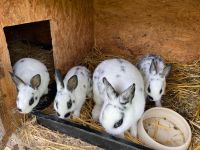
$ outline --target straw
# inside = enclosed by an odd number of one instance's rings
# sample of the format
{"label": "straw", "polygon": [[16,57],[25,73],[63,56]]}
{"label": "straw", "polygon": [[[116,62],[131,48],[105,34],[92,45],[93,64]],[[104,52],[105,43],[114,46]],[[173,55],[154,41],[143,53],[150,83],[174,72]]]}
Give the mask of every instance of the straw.
{"label": "straw", "polygon": [[[167,77],[167,84],[166,95],[164,95],[162,99],[162,103],[163,107],[171,108],[182,115],[190,124],[192,131],[192,142],[189,149],[198,149],[200,144],[200,116],[199,118],[200,110],[200,60],[196,60],[192,63],[188,64],[187,63],[173,62],[168,59],[166,63],[172,64],[172,71],[169,77]],[[33,130],[27,130],[23,132],[25,134],[20,134],[24,142],[33,145],[35,144],[31,142],[34,139],[41,139],[37,142],[42,141],[42,143],[48,143],[47,146],[49,147],[44,147],[44,145],[39,146],[39,145],[36,141],[35,143],[38,149],[58,149],[58,147],[62,149],[66,148],[67,149],[72,149],[75,147],[69,147],[68,143],[61,139],[64,138],[63,134],[62,137],[59,133],[50,131],[36,124],[29,124],[28,129],[29,127]],[[123,58],[129,61],[134,64],[137,62],[138,58],[132,55],[125,55],[127,54],[122,55],[108,54],[104,53],[100,48],[94,48],[80,64],[87,66],[93,72],[95,68],[101,61],[111,58]],[[72,121],[92,128],[100,131],[105,132],[101,125],[97,122],[92,119],[91,114],[94,103],[92,99],[87,99],[85,104],[82,109],[80,118],[75,118],[70,121]],[[125,139],[129,140],[136,143],[140,143],[138,139],[131,136],[130,132],[127,131],[125,134]],[[44,111],[49,114],[54,114],[52,106]],[[60,141],[63,145],[57,144],[52,137],[54,138],[56,137],[60,138],[59,143]],[[147,109],[155,106],[147,103]],[[53,65],[47,68],[49,69],[53,69]],[[44,63],[48,65],[49,60]],[[44,135],[44,139],[40,137]],[[36,133],[37,130],[37,134],[34,135],[33,133]],[[41,58],[45,60],[47,58]],[[54,142],[48,142],[53,140]],[[63,146],[66,144],[66,147]]]}

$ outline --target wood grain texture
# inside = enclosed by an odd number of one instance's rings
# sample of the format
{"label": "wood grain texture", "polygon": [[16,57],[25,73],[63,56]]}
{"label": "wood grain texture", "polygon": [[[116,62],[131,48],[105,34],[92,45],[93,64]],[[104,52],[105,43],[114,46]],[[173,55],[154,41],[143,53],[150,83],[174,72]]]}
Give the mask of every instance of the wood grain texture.
{"label": "wood grain texture", "polygon": [[[64,74],[70,67],[76,64],[82,58],[87,55],[87,52],[91,50],[93,46],[94,35],[93,32],[93,0],[1,0],[0,3],[0,45],[0,62],[2,62],[1,70],[4,76],[0,78],[1,100],[0,99],[1,105],[0,114],[8,136],[14,128],[15,129],[17,125],[12,119],[19,115],[11,110],[15,108],[15,104],[16,92],[15,87],[9,75],[8,71],[11,71],[12,69],[9,56],[9,52],[7,48],[7,45],[3,29],[6,26],[10,26],[27,23],[40,21],[45,20],[50,20],[50,24],[52,41],[53,49],[54,61],[55,67],[61,69]],[[19,122],[19,119],[16,119],[16,122]]]}
{"label": "wood grain texture", "polygon": [[200,25],[199,21],[200,15],[200,0],[194,0],[193,1],[187,0],[161,0],[163,1],[154,0],[94,0],[95,16],[95,36],[96,46],[102,48],[107,52],[116,53],[124,53],[139,56],[149,53],[159,54],[168,59],[172,60],[176,60],[182,62],[191,61],[200,57],[200,49],[199,51],[200,43]]}

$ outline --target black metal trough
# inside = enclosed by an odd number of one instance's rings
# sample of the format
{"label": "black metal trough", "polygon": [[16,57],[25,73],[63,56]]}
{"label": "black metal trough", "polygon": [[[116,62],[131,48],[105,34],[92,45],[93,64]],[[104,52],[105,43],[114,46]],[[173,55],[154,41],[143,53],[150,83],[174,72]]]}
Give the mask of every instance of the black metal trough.
{"label": "black metal trough", "polygon": [[38,105],[35,110],[32,111],[32,114],[36,116],[37,120],[38,123],[52,130],[54,130],[67,135],[70,136],[77,138],[89,143],[107,150],[150,150],[150,149],[146,147],[126,140],[113,136],[109,134],[100,132],[91,128],[87,126],[85,126],[65,120],[61,119],[54,115],[50,115],[42,113],[40,110],[45,108],[49,106],[54,98],[56,93],[56,86],[55,82],[49,86],[50,90],[49,94],[43,97]]}

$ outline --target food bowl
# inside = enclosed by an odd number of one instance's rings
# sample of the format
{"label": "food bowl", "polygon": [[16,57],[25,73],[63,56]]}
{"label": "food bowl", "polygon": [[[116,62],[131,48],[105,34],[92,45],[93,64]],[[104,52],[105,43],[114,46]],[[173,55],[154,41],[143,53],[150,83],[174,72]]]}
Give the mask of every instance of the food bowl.
{"label": "food bowl", "polygon": [[153,149],[162,150],[184,150],[188,149],[189,146],[191,141],[191,129],[189,125],[185,119],[180,115],[174,111],[170,109],[161,107],[156,107],[146,111],[141,118],[138,123],[138,137],[141,142],[148,147]]}

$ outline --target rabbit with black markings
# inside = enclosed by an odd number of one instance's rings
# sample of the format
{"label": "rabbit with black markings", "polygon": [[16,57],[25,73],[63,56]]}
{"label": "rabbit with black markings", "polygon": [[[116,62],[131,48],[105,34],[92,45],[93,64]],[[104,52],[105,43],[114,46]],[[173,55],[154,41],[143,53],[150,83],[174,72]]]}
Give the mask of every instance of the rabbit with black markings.
{"label": "rabbit with black markings", "polygon": [[132,136],[137,136],[137,123],[144,111],[145,104],[144,87],[143,79],[141,74],[137,68],[129,62],[123,59],[110,59],[102,62],[97,66],[94,72],[93,77],[93,90],[95,105],[92,112],[93,119],[98,120],[108,133],[115,135],[123,136],[124,132],[130,128]]}
{"label": "rabbit with black markings", "polygon": [[169,74],[171,70],[171,65],[166,65],[164,61],[160,56],[156,55],[146,55],[146,56],[140,59],[137,65],[143,76],[145,84],[145,91],[147,99],[148,99],[151,101],[155,101],[156,106],[162,106],[161,103],[161,98],[164,93],[165,93],[166,85],[166,78]]}
{"label": "rabbit with black markings", "polygon": [[13,73],[10,73],[13,80],[16,85],[18,92],[16,103],[17,103],[17,108],[20,113],[27,113],[31,112],[34,107],[39,103],[40,98],[44,95],[48,93],[48,86],[50,79],[48,71],[45,65],[39,61],[35,59],[29,58],[24,58],[19,60],[14,64],[13,69]]}
{"label": "rabbit with black markings", "polygon": [[80,115],[80,111],[85,101],[86,97],[86,96],[91,97],[92,97],[92,83],[91,74],[89,70],[86,67],[82,66],[75,66],[69,70],[64,79],[63,81],[62,78],[60,71],[56,69],[55,74],[56,81],[57,85],[57,93],[54,102],[54,108],[60,118],[67,118],[71,116],[71,115],[74,116],[79,117]]}

